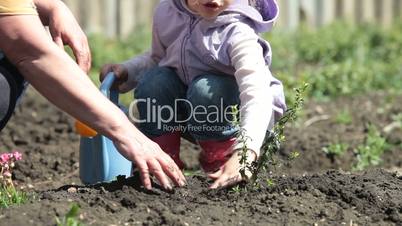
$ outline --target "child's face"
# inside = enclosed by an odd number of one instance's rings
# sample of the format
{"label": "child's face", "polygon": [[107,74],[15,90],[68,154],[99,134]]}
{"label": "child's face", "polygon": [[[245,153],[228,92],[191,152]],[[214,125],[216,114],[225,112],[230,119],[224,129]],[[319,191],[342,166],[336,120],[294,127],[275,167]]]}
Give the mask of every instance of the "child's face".
{"label": "child's face", "polygon": [[234,0],[186,0],[186,2],[189,8],[196,13],[197,13],[202,17],[207,19],[211,19],[216,17],[230,5],[233,1]]}

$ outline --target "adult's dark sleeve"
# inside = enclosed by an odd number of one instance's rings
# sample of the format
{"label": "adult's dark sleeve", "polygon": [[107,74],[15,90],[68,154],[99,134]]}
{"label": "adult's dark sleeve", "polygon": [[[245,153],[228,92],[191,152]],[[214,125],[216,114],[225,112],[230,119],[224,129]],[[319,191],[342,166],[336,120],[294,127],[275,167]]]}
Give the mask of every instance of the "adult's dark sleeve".
{"label": "adult's dark sleeve", "polygon": [[24,83],[25,83],[23,78],[16,68],[5,58],[1,58],[0,61],[0,131],[3,129],[11,117],[17,103],[17,101],[23,92],[24,88]]}

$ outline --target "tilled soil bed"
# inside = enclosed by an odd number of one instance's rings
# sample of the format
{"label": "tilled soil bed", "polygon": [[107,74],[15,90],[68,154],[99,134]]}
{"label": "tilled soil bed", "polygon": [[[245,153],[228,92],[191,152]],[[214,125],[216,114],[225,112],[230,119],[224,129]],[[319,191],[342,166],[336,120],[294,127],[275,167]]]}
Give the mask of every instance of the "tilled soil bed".
{"label": "tilled soil bed", "polygon": [[[402,225],[402,176],[396,172],[402,167],[401,127],[396,127],[382,133],[392,147],[383,155],[382,169],[370,169],[363,172],[348,173],[355,161],[353,149],[364,141],[367,131],[366,124],[370,122],[382,130],[394,122],[391,116],[402,112],[401,95],[376,94],[350,98],[341,98],[332,102],[320,103],[309,102],[306,106],[303,116],[296,125],[287,130],[288,141],[283,145],[280,156],[286,158],[291,151],[300,151],[301,155],[296,161],[278,168],[271,174],[275,185],[269,186],[264,183],[259,189],[237,192],[230,189],[208,190],[210,181],[201,175],[189,176],[187,187],[170,192],[163,191],[156,185],[153,191],[145,191],[139,182],[138,175],[112,183],[89,186],[81,185],[78,176],[78,151],[79,137],[73,132],[72,119],[50,105],[31,89],[9,124],[1,133],[0,143],[2,151],[17,149],[23,153],[25,159],[18,163],[14,176],[18,186],[33,192],[35,197],[26,204],[0,210],[0,225],[54,225],[56,216],[64,216],[74,201],[81,206],[80,218],[88,225],[315,225]],[[344,142],[350,145],[347,153],[334,159],[323,152],[322,148],[333,142]],[[197,147],[187,142],[182,148],[187,168],[198,169],[197,158]],[[348,109],[353,119],[349,124],[336,123],[335,118],[339,111]]]}

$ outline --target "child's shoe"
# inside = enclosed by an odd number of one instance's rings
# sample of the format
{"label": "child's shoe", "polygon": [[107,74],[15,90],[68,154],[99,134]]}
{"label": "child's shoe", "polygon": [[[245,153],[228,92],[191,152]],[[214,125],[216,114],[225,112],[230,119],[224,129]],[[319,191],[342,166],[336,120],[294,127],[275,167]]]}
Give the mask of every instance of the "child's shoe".
{"label": "child's shoe", "polygon": [[202,150],[199,157],[200,164],[202,169],[207,173],[211,173],[216,171],[220,169],[226,162],[230,158],[233,153],[232,147],[237,139],[232,138],[227,140],[221,141],[216,141],[212,140],[208,141],[199,141],[200,147],[201,145]]}
{"label": "child's shoe", "polygon": [[151,140],[158,144],[162,150],[170,156],[175,162],[180,169],[184,169],[184,163],[181,161],[180,156],[180,136],[181,138],[180,132],[174,132],[172,133],[168,133],[157,137],[151,138]]}

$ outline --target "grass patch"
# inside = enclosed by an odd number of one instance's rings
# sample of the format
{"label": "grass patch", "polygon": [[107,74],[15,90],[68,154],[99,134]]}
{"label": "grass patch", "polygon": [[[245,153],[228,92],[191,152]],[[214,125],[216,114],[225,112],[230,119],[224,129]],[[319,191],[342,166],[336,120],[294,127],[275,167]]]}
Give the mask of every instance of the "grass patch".
{"label": "grass patch", "polygon": [[7,208],[14,205],[20,205],[26,203],[28,199],[28,196],[26,192],[16,190],[14,186],[10,186],[8,187],[4,186],[0,186],[0,207],[3,208]]}

